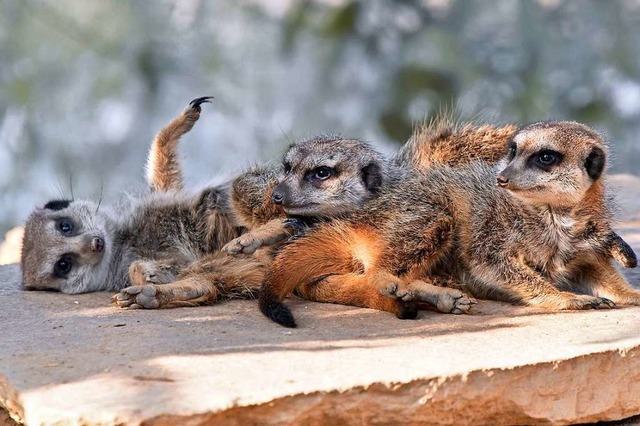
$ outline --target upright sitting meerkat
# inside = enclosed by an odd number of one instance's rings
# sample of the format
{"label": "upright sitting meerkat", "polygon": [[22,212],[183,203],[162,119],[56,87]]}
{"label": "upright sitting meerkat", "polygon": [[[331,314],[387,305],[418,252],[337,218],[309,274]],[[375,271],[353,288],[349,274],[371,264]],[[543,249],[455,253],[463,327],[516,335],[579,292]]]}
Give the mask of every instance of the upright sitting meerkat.
{"label": "upright sitting meerkat", "polygon": [[[571,122],[545,122],[527,126],[515,134],[500,174],[490,164],[478,162],[462,168],[440,167],[428,168],[386,190],[362,211],[318,227],[284,247],[269,267],[260,296],[260,308],[266,316],[283,325],[295,326],[292,315],[281,300],[293,290],[312,300],[351,304],[365,306],[384,293],[394,299],[419,294],[424,281],[439,275],[451,276],[474,295],[553,309],[609,308],[615,304],[640,304],[640,292],[631,288],[610,262],[612,246],[620,243],[612,235],[602,175],[606,160],[606,147],[601,137],[586,126]],[[390,273],[402,280],[391,286],[379,282],[376,277]]]}
{"label": "upright sitting meerkat", "polygon": [[[222,187],[211,187],[195,193],[184,190],[175,150],[180,137],[191,129],[200,115],[201,104],[211,99],[206,97],[194,100],[185,111],[158,134],[153,143],[148,165],[148,178],[152,193],[136,198],[132,197],[115,206],[101,206],[90,201],[70,200],[54,200],[35,210],[26,221],[22,258],[23,287],[27,289],[60,291],[66,293],[119,290],[132,283],[163,283],[175,281],[183,271],[188,274],[203,273],[197,268],[185,269],[196,260],[218,250],[226,243],[239,235],[240,230],[230,218],[225,207],[228,202],[227,191]],[[263,265],[256,259],[250,257],[233,259],[220,256],[219,259],[207,259],[211,270],[215,269],[217,281],[223,276],[229,286],[254,291],[260,283]]]}

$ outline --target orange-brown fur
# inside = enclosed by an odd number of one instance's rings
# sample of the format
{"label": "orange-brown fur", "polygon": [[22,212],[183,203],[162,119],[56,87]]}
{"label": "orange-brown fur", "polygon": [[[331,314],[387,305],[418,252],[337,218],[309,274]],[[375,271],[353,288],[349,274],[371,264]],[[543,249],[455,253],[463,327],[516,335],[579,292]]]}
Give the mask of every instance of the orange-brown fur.
{"label": "orange-brown fur", "polygon": [[396,155],[396,161],[401,164],[409,164],[418,168],[427,168],[438,166],[463,167],[475,161],[497,162],[506,155],[507,144],[517,130],[516,126],[508,124],[503,126],[483,125],[476,125],[470,122],[459,126],[453,119],[445,118],[438,118],[424,125],[417,126],[412,137],[399,151]]}

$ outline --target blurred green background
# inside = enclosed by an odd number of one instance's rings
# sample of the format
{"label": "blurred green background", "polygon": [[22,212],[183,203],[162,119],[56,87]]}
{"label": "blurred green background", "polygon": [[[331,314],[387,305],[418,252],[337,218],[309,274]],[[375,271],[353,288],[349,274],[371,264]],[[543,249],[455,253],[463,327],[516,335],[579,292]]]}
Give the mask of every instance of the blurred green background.
{"label": "blurred green background", "polygon": [[146,153],[153,135],[194,97],[213,94],[216,98],[181,147],[190,184],[232,175],[247,165],[275,158],[291,139],[331,132],[369,140],[388,153],[410,136],[412,125],[443,109],[455,107],[463,117],[487,121],[526,123],[546,118],[575,119],[593,126],[605,133],[615,154],[612,171],[640,173],[640,1],[536,0],[471,1],[427,0],[402,1],[188,0],[135,1],[119,0],[0,0],[0,234],[23,220],[34,205],[56,196],[69,195],[72,182],[75,197],[99,198],[102,188],[107,202],[125,190],[144,186],[143,169]]}

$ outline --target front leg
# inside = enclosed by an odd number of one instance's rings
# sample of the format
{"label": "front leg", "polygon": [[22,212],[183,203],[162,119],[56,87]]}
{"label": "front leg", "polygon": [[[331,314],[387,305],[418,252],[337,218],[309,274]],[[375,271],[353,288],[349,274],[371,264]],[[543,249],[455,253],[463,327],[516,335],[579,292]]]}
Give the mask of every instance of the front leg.
{"label": "front leg", "polygon": [[231,254],[252,254],[259,248],[265,246],[272,246],[292,236],[301,234],[304,228],[304,224],[300,220],[291,218],[286,220],[278,219],[272,220],[263,225],[236,238],[225,245],[221,250]]}
{"label": "front leg", "polygon": [[[471,269],[474,277],[468,288],[476,296],[512,302],[518,302],[528,306],[557,310],[609,309],[616,306],[612,301],[603,297],[575,294],[570,292],[557,290],[554,284],[517,258],[513,257],[505,259],[504,265],[476,265]],[[484,280],[491,277],[491,281]]]}
{"label": "front leg", "polygon": [[594,294],[607,298],[618,304],[627,305],[640,305],[640,290],[632,288],[628,282],[614,266],[608,262],[603,264],[599,264],[593,268],[586,278],[591,282],[591,288]]}
{"label": "front leg", "polygon": [[417,280],[412,282],[408,286],[408,290],[414,295],[414,300],[427,303],[436,308],[439,312],[457,314],[469,313],[473,305],[477,303],[474,299],[468,296],[463,292],[455,288],[441,287],[428,283],[422,280]]}

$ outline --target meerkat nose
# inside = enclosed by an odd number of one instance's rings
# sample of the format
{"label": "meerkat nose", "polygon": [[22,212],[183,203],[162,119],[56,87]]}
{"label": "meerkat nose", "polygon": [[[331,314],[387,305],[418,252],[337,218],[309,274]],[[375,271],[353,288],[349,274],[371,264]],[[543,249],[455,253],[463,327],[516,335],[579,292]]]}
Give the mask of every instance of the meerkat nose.
{"label": "meerkat nose", "polygon": [[281,193],[277,192],[274,191],[272,194],[272,202],[277,205],[279,205],[283,203],[283,196]]}
{"label": "meerkat nose", "polygon": [[509,179],[502,175],[499,175],[497,178],[497,186],[504,188],[506,188],[507,187],[509,183]]}
{"label": "meerkat nose", "polygon": [[91,246],[90,244],[91,251],[96,252],[102,252],[104,249],[104,241],[102,238],[98,237],[94,237],[91,241]]}

